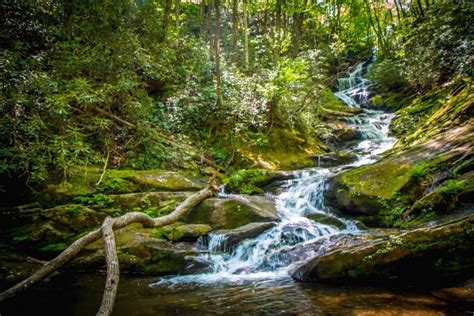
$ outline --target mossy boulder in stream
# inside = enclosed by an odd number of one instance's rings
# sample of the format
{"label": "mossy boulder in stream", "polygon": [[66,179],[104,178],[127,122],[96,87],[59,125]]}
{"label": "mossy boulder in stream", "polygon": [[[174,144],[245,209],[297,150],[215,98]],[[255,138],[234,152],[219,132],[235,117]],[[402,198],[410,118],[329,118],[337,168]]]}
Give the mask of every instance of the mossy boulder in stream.
{"label": "mossy boulder in stream", "polygon": [[192,241],[196,241],[199,237],[204,235],[212,231],[212,227],[208,225],[204,224],[185,224],[181,222],[175,222],[177,223],[160,228],[156,229],[153,233],[153,237],[164,238],[172,242]]}
{"label": "mossy boulder in stream", "polygon": [[353,236],[360,241],[348,243],[348,247],[340,244],[328,252],[311,258],[292,271],[292,276],[299,280],[340,280],[344,281],[359,280],[369,281],[380,280],[394,280],[412,283],[421,281],[426,282],[439,281],[457,277],[468,278],[473,276],[474,266],[474,259],[472,255],[474,248],[474,213],[459,215],[406,232],[402,231],[387,237],[369,239]]}
{"label": "mossy boulder in stream", "polygon": [[347,216],[353,216],[369,225],[376,226],[412,226],[469,206],[474,202],[471,197],[473,184],[472,167],[468,162],[472,159],[472,153],[468,150],[474,146],[474,133],[470,123],[466,125],[448,130],[437,137],[410,147],[397,149],[376,163],[341,172],[330,180],[330,187],[325,193],[326,201]]}
{"label": "mossy boulder in stream", "polygon": [[[115,232],[118,256],[121,270],[134,273],[161,275],[176,274],[180,273],[201,271],[206,268],[205,263],[194,258],[204,253],[191,243],[172,243],[166,240],[153,237],[157,234],[157,229],[149,228],[143,228],[141,224],[131,224]],[[87,246],[80,254],[80,256],[71,263],[71,267],[75,269],[94,270],[105,268],[105,262],[103,244],[101,239]]]}
{"label": "mossy boulder in stream", "polygon": [[232,195],[226,198],[211,198],[204,201],[192,210],[183,220],[185,223],[202,224],[207,224],[216,229],[232,229],[254,222],[269,222],[279,220],[274,201],[270,197],[256,196]]}

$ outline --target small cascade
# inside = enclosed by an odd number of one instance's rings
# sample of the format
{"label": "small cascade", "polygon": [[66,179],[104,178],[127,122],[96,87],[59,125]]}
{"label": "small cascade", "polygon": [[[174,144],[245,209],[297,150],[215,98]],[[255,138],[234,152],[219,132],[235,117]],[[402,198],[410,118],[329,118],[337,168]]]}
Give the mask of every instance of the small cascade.
{"label": "small cascade", "polygon": [[371,87],[367,79],[363,78],[362,74],[364,70],[364,62],[363,62],[356,65],[352,71],[350,72],[348,77],[340,78],[338,80],[338,92],[334,93],[334,95],[343,101],[347,105],[351,107],[358,108],[368,102],[369,92],[368,88]]}
{"label": "small cascade", "polygon": [[[161,279],[157,284],[168,285],[187,283],[203,283],[240,282],[247,280],[287,278],[289,270],[293,265],[310,256],[318,255],[344,234],[360,233],[354,222],[336,216],[324,202],[324,193],[328,185],[328,178],[345,166],[329,168],[319,168],[319,162],[317,168],[300,171],[294,179],[287,181],[284,192],[275,197],[279,217],[280,221],[273,227],[254,238],[244,240],[230,249],[226,246],[226,236],[210,233],[203,245],[209,252],[200,258],[209,262],[209,271],[203,274],[187,275]],[[363,140],[353,146],[350,150],[358,156],[357,161],[347,166],[357,166],[374,162],[378,159],[378,155],[392,147],[396,139],[388,137],[389,127],[393,115],[378,111],[363,109],[361,114],[346,118],[346,123],[361,132]],[[359,108],[366,102],[369,94],[368,88],[370,84],[362,76],[364,63],[360,63],[344,78],[338,79],[339,91],[334,94],[349,106]],[[337,227],[310,219],[310,218],[332,217],[343,224]],[[226,197],[224,188],[222,188],[219,197]]]}

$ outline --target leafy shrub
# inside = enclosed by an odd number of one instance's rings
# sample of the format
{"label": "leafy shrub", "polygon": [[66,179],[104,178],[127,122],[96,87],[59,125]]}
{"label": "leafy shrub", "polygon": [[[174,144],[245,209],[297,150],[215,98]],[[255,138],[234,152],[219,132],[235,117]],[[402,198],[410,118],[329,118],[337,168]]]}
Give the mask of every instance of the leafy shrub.
{"label": "leafy shrub", "polygon": [[385,59],[376,62],[372,64],[367,75],[370,81],[376,83],[379,91],[383,92],[392,91],[396,91],[401,89],[406,86],[407,82],[402,73],[400,62],[392,59],[385,58]]}

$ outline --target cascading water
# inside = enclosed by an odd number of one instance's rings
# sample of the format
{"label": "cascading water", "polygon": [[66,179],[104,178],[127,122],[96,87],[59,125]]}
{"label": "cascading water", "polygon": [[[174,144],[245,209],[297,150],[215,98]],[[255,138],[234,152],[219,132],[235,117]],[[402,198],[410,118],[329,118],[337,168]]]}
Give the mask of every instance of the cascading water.
{"label": "cascading water", "polygon": [[[273,227],[255,238],[242,241],[229,253],[225,252],[225,236],[217,234],[210,234],[207,244],[209,254],[203,255],[202,260],[210,261],[210,271],[203,274],[186,275],[170,278],[163,278],[156,284],[163,285],[170,285],[184,283],[201,283],[240,282],[245,280],[266,279],[275,279],[288,277],[288,270],[295,264],[311,255],[318,254],[305,252],[288,255],[289,250],[298,245],[302,246],[317,242],[322,250],[326,244],[331,244],[331,237],[346,233],[359,233],[355,224],[351,221],[336,217],[324,203],[323,194],[327,187],[327,179],[345,166],[340,166],[332,168],[315,168],[298,172],[293,180],[288,181],[285,192],[275,197],[278,214],[281,220]],[[389,149],[394,144],[395,139],[388,137],[388,128],[393,115],[371,110],[363,109],[362,113],[346,119],[346,123],[360,132],[363,140],[350,149],[358,156],[357,161],[350,165],[356,166],[374,162],[379,154]],[[367,101],[369,83],[362,76],[364,68],[364,63],[359,63],[347,78],[338,79],[339,91],[334,94],[350,107],[358,108]],[[312,220],[306,216],[317,214],[327,217],[334,217],[344,225],[338,228]]]}

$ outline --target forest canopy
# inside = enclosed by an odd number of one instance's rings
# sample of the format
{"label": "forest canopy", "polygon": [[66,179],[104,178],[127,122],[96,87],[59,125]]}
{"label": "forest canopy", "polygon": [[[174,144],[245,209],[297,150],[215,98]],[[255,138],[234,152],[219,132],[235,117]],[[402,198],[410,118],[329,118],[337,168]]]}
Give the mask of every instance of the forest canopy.
{"label": "forest canopy", "polygon": [[276,128],[291,128],[304,136],[324,141],[328,131],[320,117],[322,105],[334,102],[331,90],[337,85],[336,77],[361,60],[375,60],[369,75],[379,90],[402,90],[416,94],[472,77],[472,51],[473,5],[472,1],[410,0],[328,0],[324,1],[248,0],[159,1],[149,0],[67,0],[4,0],[0,5],[1,50],[0,61],[0,173],[10,179],[33,186],[55,176],[67,181],[70,170],[78,166],[101,165],[108,163],[110,167],[153,168],[186,168],[198,156],[224,166],[245,166],[251,162],[239,158],[238,147],[243,143],[264,147],[271,141],[270,132]]}

